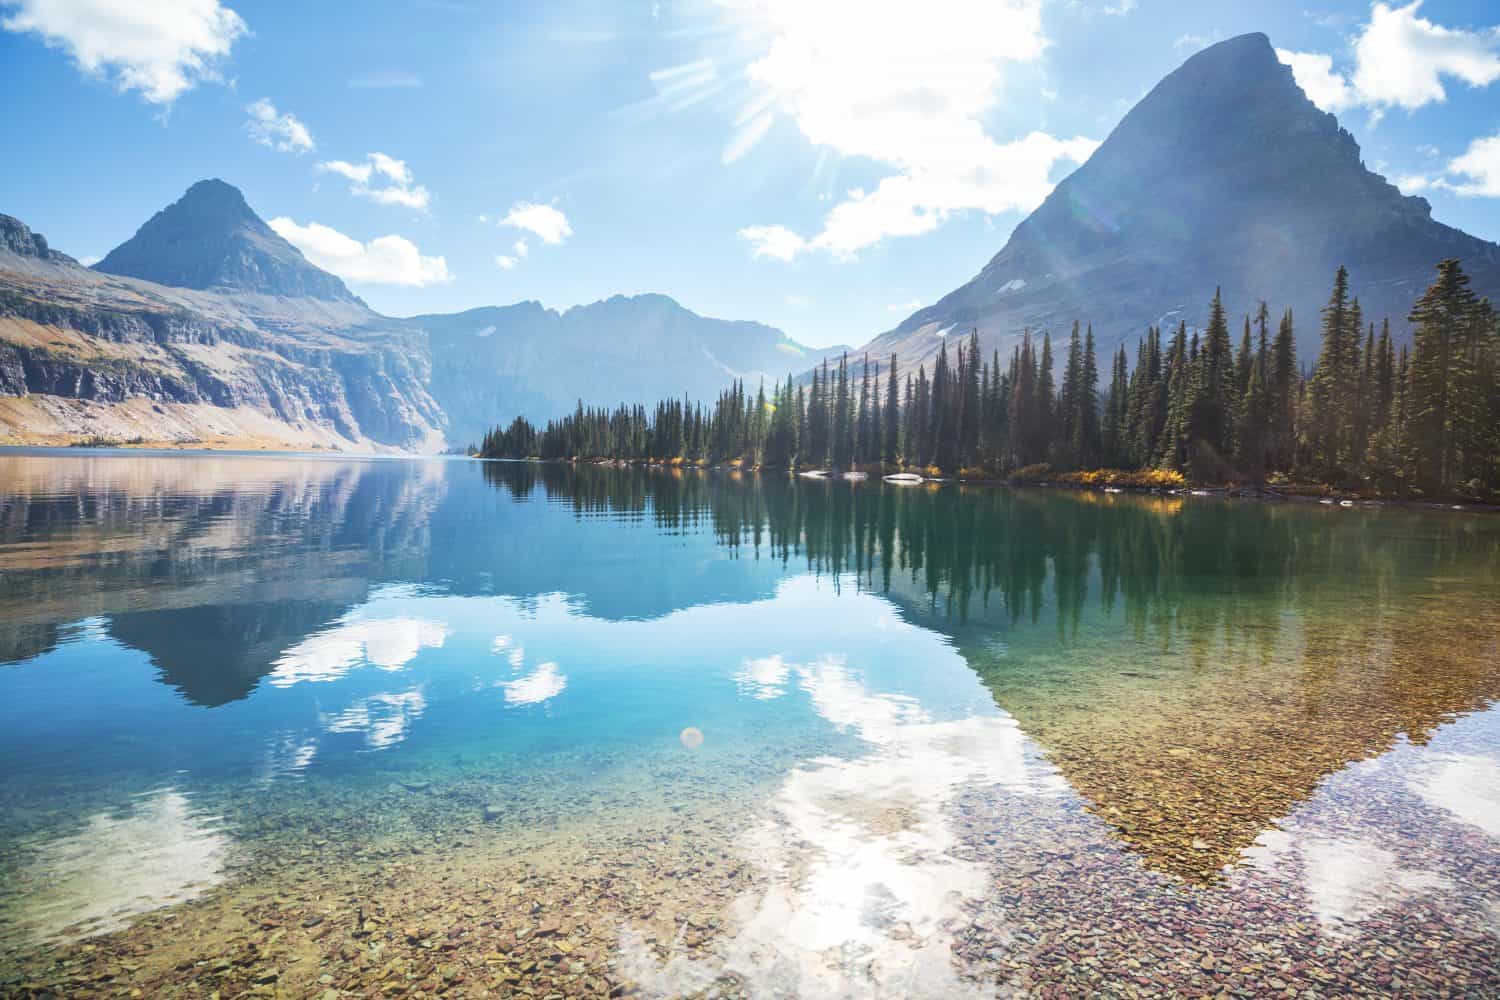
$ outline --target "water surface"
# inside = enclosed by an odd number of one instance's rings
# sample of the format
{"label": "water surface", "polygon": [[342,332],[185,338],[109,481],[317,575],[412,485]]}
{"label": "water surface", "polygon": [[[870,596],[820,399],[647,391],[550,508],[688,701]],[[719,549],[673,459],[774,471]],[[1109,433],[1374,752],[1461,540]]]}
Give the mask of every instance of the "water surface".
{"label": "water surface", "polygon": [[0,454],[0,989],[172,993],[603,994],[624,986],[652,995],[956,996],[1061,991],[1373,990],[1487,995],[1500,989],[1500,643],[1500,521],[1481,515],[1033,491],[832,483],[730,474],[468,462],[67,452]]}

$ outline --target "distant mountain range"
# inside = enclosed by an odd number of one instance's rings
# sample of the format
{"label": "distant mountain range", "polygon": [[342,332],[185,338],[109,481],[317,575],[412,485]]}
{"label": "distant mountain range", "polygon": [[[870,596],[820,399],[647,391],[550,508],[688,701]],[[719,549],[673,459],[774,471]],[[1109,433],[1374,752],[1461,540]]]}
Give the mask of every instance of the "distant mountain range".
{"label": "distant mountain range", "polygon": [[427,334],[432,357],[432,390],[449,415],[450,439],[475,443],[500,415],[553,416],[572,411],[580,399],[586,405],[611,405],[622,402],[650,404],[674,396],[709,401],[733,380],[777,382],[826,356],[836,358],[846,347],[817,351],[794,342],[779,330],[759,323],[709,319],[686,309],[665,295],[620,296],[559,312],[535,302],[476,309],[457,314],[416,316],[407,321]]}
{"label": "distant mountain range", "polygon": [[1061,182],[976,277],[861,348],[881,357],[896,351],[908,365],[933,358],[944,335],[978,329],[984,350],[1007,357],[1025,329],[1065,334],[1075,320],[1093,325],[1103,358],[1121,342],[1133,345],[1150,324],[1202,326],[1216,286],[1233,315],[1252,313],[1263,299],[1274,313],[1293,308],[1302,359],[1311,362],[1319,346],[1318,323],[1338,266],[1346,265],[1367,319],[1389,317],[1395,330],[1404,332],[1409,308],[1434,276],[1441,258],[1460,257],[1478,292],[1500,298],[1500,247],[1433,220],[1426,200],[1408,196],[1364,166],[1355,139],[1307,98],[1264,34],[1247,34],[1204,49],[1165,78],[1129,112],[1088,161]]}
{"label": "distant mountain range", "polygon": [[491,426],[521,413],[537,421],[572,411],[577,402],[653,401],[670,395],[709,400],[738,377],[752,383],[808,367],[823,357],[767,325],[703,318],[662,295],[621,296],[558,313],[533,302],[397,320],[379,315],[265,224],[236,188],[218,179],[198,182],[91,269],[54,249],[17,219],[0,215],[0,442],[69,443],[84,440],[202,441],[223,444],[429,451],[476,441]]}

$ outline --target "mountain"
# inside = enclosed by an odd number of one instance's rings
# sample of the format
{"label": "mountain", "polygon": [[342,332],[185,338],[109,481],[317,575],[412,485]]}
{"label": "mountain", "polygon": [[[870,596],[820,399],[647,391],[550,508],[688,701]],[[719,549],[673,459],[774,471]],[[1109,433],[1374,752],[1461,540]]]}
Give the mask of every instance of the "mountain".
{"label": "mountain", "polygon": [[[13,217],[0,216],[0,442],[64,444],[81,440],[196,441],[254,447],[312,447],[435,451],[443,445],[441,409],[428,393],[428,360],[422,335],[370,311],[335,278],[316,269],[266,228],[227,185],[205,181],[101,263],[200,286],[172,286],[83,267]],[[189,260],[193,246],[206,254],[200,269]],[[162,263],[153,263],[145,248],[161,247]]]}
{"label": "mountain", "polygon": [[82,440],[192,441],[249,446],[429,451],[478,440],[489,427],[520,414],[539,421],[570,411],[577,403],[651,402],[673,395],[709,401],[734,379],[775,381],[822,358],[768,325],[705,318],[660,295],[622,296],[557,313],[534,302],[402,319],[381,316],[268,227],[235,188],[218,179],[197,182],[90,270],[58,251],[16,218],[0,215],[0,442],[67,443]]}
{"label": "mountain", "polygon": [[99,271],[175,287],[252,292],[275,296],[312,298],[331,301],[360,302],[338,278],[310,264],[296,248],[272,230],[250,207],[239,190],[217,178],[194,183],[181,199],[154,215],[137,233],[94,266]]}
{"label": "mountain", "polygon": [[427,334],[432,358],[432,392],[448,415],[450,441],[461,444],[476,441],[496,423],[521,414],[535,421],[570,413],[581,399],[587,405],[610,405],[621,402],[652,404],[659,399],[674,397],[710,401],[736,377],[753,387],[763,378],[768,384],[846,349],[838,346],[820,352],[797,343],[778,330],[760,323],[705,318],[661,294],[615,297],[559,312],[533,301],[454,314],[416,316],[407,321]]}
{"label": "mountain", "polygon": [[898,353],[908,365],[934,356],[944,334],[979,329],[984,351],[1007,355],[1025,328],[1065,333],[1075,320],[1094,325],[1104,372],[1109,352],[1123,342],[1132,346],[1150,324],[1202,326],[1216,286],[1232,315],[1252,312],[1265,299],[1276,317],[1285,306],[1294,309],[1300,354],[1306,362],[1317,356],[1319,315],[1339,265],[1347,266],[1368,320],[1389,317],[1395,330],[1404,332],[1409,307],[1429,283],[1440,258],[1459,257],[1480,294],[1500,295],[1500,247],[1433,220],[1426,200],[1408,196],[1364,166],[1355,139],[1307,98],[1263,34],[1248,34],[1216,44],[1191,57],[1135,106],[1082,167],[1061,182],[974,279],[871,341],[871,354]]}

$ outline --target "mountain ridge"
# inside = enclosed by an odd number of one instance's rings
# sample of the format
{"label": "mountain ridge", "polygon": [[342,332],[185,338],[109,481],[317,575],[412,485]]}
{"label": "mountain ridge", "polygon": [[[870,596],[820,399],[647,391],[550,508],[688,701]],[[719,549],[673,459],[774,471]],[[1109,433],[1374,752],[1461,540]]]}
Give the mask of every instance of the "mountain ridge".
{"label": "mountain ridge", "polygon": [[664,294],[620,295],[555,311],[535,301],[399,319],[377,314],[332,275],[317,268],[263,222],[236,188],[216,179],[197,182],[91,269],[60,253],[18,219],[0,215],[0,440],[40,443],[134,439],[426,451],[477,440],[492,426],[519,414],[541,420],[571,411],[578,401],[651,401],[663,395],[709,400],[734,379],[777,381],[820,356],[764,323],[704,318]]}
{"label": "mountain ridge", "polygon": [[979,329],[984,350],[1007,354],[1025,328],[1062,333],[1075,321],[1093,324],[1102,356],[1144,334],[1149,324],[1203,323],[1216,287],[1234,315],[1252,312],[1263,298],[1274,311],[1290,306],[1298,320],[1299,351],[1309,358],[1317,346],[1316,319],[1338,265],[1346,265],[1369,318],[1389,317],[1397,333],[1405,331],[1407,312],[1444,256],[1461,257],[1480,291],[1500,292],[1500,247],[1433,220],[1427,200],[1406,195],[1363,164],[1358,143],[1335,116],[1313,106],[1262,32],[1220,42],[1189,57],[1130,110],[1088,160],[1060,182],[971,280],[869,342],[870,353],[898,353],[909,365],[936,355],[941,331]]}

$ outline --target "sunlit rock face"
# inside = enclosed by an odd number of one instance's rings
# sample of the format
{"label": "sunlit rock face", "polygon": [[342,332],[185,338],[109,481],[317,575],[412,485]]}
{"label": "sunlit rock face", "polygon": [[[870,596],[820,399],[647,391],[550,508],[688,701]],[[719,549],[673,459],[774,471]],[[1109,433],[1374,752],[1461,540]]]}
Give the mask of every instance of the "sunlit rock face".
{"label": "sunlit rock face", "polygon": [[1195,55],[1161,82],[1131,110],[1088,161],[1060,184],[974,279],[871,342],[872,354],[898,352],[909,365],[934,356],[946,334],[980,331],[986,357],[993,348],[1006,357],[1024,329],[1065,332],[1075,320],[1092,324],[1103,354],[1142,335],[1150,324],[1202,326],[1217,287],[1232,313],[1252,312],[1265,299],[1274,313],[1291,306],[1299,322],[1299,351],[1316,355],[1318,309],[1325,303],[1337,266],[1347,265],[1367,318],[1389,317],[1398,332],[1441,258],[1460,257],[1482,295],[1500,293],[1500,247],[1435,221],[1424,198],[1409,197],[1365,167],[1355,138],[1307,98],[1264,34],[1249,34],[1221,42]]}

